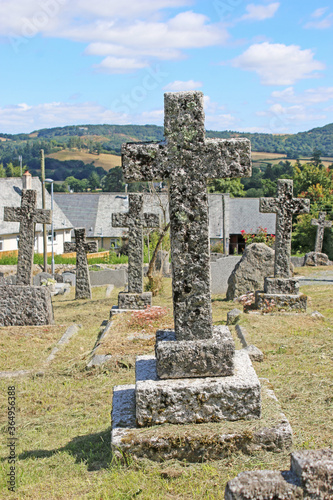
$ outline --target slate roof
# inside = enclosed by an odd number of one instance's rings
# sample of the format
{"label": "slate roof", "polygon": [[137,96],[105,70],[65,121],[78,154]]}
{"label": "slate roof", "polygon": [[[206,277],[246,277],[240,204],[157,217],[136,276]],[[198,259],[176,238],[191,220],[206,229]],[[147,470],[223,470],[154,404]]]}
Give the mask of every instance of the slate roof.
{"label": "slate roof", "polygon": [[229,203],[229,230],[230,234],[240,234],[242,229],[248,232],[255,232],[261,226],[267,229],[268,234],[275,234],[276,216],[275,214],[259,212],[259,198],[230,198]]}
{"label": "slate roof", "polygon": [[[110,237],[115,238],[123,236],[127,230],[112,227],[111,223],[112,213],[128,211],[128,200],[125,193],[55,193],[54,197],[60,207],[71,221],[74,227],[85,227],[87,237]],[[229,219],[229,234],[240,234],[243,228],[248,232],[255,231],[260,226],[266,227],[269,233],[275,234],[275,214],[259,213],[259,198],[230,198],[226,195],[226,227]],[[209,212],[210,238],[222,238],[223,234],[222,205],[222,194],[209,194]],[[169,219],[167,193],[161,193],[157,195],[144,193],[144,212],[160,213],[163,221],[163,208],[166,215],[166,223]]]}
{"label": "slate roof", "polygon": [[[4,216],[4,207],[20,207],[21,203],[22,181],[21,177],[13,177],[9,178],[0,178],[0,235],[13,234],[19,234],[19,222],[7,222],[3,220]],[[63,212],[54,200],[54,230],[67,229],[72,229],[73,225],[67,216]],[[37,190],[37,208],[42,208],[42,185],[38,177],[32,177],[32,189]],[[51,195],[46,191],[46,209],[51,209]],[[39,232],[43,230],[42,224],[36,224],[36,231]]]}

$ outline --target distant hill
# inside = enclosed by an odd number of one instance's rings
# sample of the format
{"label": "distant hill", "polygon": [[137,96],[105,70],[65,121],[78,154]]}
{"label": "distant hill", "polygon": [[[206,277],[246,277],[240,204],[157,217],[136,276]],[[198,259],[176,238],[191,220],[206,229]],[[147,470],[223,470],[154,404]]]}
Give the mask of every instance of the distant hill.
{"label": "distant hill", "polygon": [[[87,174],[99,169],[100,176],[103,170],[107,171],[118,163],[116,158],[107,159],[107,155],[120,155],[122,143],[141,141],[158,141],[163,140],[163,127],[152,125],[88,125],[59,127],[37,130],[27,134],[10,134],[0,133],[0,161],[5,167],[10,163],[18,166],[18,157],[22,156],[23,162],[34,175],[39,174],[40,164],[40,148],[45,150],[47,175],[52,175],[55,180],[63,180],[67,176],[74,175],[79,178],[86,178]],[[320,151],[322,157],[333,157],[333,123],[296,134],[279,135],[256,133],[245,133],[234,131],[207,131],[207,137],[227,138],[234,137],[246,137],[250,139],[252,151],[273,154],[284,155],[288,158],[293,159],[300,157],[310,157],[316,148]]]}

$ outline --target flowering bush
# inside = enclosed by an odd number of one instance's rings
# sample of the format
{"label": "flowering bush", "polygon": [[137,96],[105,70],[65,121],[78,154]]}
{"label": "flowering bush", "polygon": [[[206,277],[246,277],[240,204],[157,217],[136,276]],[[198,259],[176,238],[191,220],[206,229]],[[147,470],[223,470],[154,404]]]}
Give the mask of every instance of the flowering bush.
{"label": "flowering bush", "polygon": [[138,327],[142,328],[151,327],[155,326],[154,323],[168,314],[168,309],[157,306],[147,306],[147,308],[143,310],[133,312],[131,315],[131,319],[129,322],[131,326],[138,328]]}
{"label": "flowering bush", "polygon": [[240,231],[245,241],[246,245],[250,245],[252,243],[264,243],[268,246],[272,247],[274,243],[275,239],[275,236],[271,234],[271,235],[267,234],[267,228],[264,228],[260,226],[255,234],[248,233],[247,234],[245,230]]}

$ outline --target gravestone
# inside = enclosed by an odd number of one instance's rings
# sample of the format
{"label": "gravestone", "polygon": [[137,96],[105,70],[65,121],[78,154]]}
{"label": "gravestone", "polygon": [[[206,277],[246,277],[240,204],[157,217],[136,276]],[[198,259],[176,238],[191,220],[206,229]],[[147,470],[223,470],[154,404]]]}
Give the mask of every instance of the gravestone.
{"label": "gravestone", "polygon": [[291,453],[291,465],[289,471],[275,471],[269,470],[249,471],[240,473],[237,477],[228,482],[225,489],[225,500],[269,500],[273,499],[286,500],[300,500],[305,499],[328,500],[333,498],[333,449],[323,449],[321,450],[304,450]]}
{"label": "gravestone", "polygon": [[50,290],[46,287],[32,285],[32,277],[34,249],[35,223],[42,223],[51,224],[52,211],[48,210],[37,209],[37,191],[29,189],[22,189],[21,208],[13,207],[4,207],[4,221],[20,223],[17,274],[14,280],[14,284],[4,284],[0,286],[0,326],[6,326],[15,325],[20,326],[31,325],[35,326],[49,324],[53,323],[53,313]]}
{"label": "gravestone", "polygon": [[[244,351],[235,351],[235,345],[227,326],[213,326],[212,319],[210,287],[210,263],[207,182],[209,178],[242,177],[251,173],[250,142],[246,139],[205,139],[203,97],[202,92],[165,93],[165,131],[166,143],[150,144],[127,144],[122,146],[123,173],[127,181],[151,181],[168,178],[169,189],[170,228],[174,317],[174,330],[161,330],[156,333],[155,356],[139,356],[136,361],[136,385],[115,387],[112,414],[112,448],[117,457],[131,449],[134,455],[154,457],[161,460],[166,458],[164,447],[171,448],[175,459],[185,455],[181,444],[171,444],[175,431],[171,429],[169,437],[161,436],[157,428],[155,435],[140,437],[140,433],[134,435],[133,427],[148,427],[160,424],[189,424],[259,419],[261,414],[261,386],[248,356]],[[201,446],[196,437],[191,436],[192,450]],[[158,452],[154,444],[161,438],[165,442]],[[127,439],[126,432],[130,432],[131,438]]]}
{"label": "gravestone", "polygon": [[319,214],[318,219],[312,219],[311,221],[311,225],[316,225],[317,227],[316,239],[315,244],[315,250],[313,250],[317,253],[322,253],[322,252],[324,233],[325,228],[330,228],[332,225],[332,221],[326,220],[325,221],[326,213],[327,212],[319,212]]}
{"label": "gravestone", "polygon": [[292,215],[310,212],[310,200],[302,198],[293,198],[293,181],[288,179],[279,179],[277,187],[277,198],[260,198],[260,211],[266,213],[276,213],[276,229],[275,248],[274,271],[274,277],[265,277],[264,286],[264,293],[260,292],[256,292],[256,308],[263,310],[267,310],[302,311],[306,310],[306,305],[307,299],[305,295],[299,293],[299,283],[297,279],[290,277],[291,253]]}
{"label": "gravestone", "polygon": [[64,242],[64,253],[76,252],[76,270],[75,293],[75,299],[84,299],[86,298],[91,299],[91,290],[87,257],[87,253],[92,252],[97,252],[98,248],[97,242],[86,242],[85,237],[85,228],[74,228],[75,238],[75,242]]}
{"label": "gravestone", "polygon": [[36,223],[47,224],[51,224],[51,211],[47,210],[37,209],[37,192],[34,190],[28,190],[22,189],[21,208],[11,207],[4,207],[4,221],[15,222],[20,222],[19,238],[18,261],[16,283],[18,285],[32,285],[32,274],[34,251],[34,236]]}
{"label": "gravestone", "polygon": [[143,229],[158,227],[160,223],[159,215],[152,213],[143,213],[143,194],[129,194],[129,211],[126,213],[116,213],[112,214],[112,225],[115,227],[128,227],[128,292],[120,292],[118,296],[118,309],[143,309],[152,303],[152,296],[151,292],[143,292]]}

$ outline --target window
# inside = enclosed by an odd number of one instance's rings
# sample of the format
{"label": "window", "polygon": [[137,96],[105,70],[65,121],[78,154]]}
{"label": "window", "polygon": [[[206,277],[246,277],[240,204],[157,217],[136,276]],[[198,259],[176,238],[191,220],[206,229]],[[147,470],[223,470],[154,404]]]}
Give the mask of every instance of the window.
{"label": "window", "polygon": [[[48,242],[52,242],[52,233],[50,230],[48,233]],[[57,232],[53,231],[53,239],[55,243],[56,240],[56,233]]]}
{"label": "window", "polygon": [[0,238],[0,250],[1,252],[4,248],[4,243],[3,239]]}

